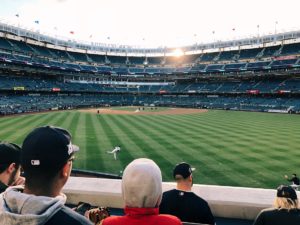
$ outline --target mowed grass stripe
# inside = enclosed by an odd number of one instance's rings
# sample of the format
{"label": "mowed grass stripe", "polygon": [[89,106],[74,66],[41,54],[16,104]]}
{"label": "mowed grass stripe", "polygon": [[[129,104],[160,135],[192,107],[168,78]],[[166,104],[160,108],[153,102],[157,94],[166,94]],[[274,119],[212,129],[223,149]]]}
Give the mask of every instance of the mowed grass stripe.
{"label": "mowed grass stripe", "polygon": [[86,153],[86,114],[84,113],[79,113],[79,116],[72,119],[77,121],[76,127],[75,125],[70,128],[72,131],[74,138],[74,139],[73,143],[79,146],[80,147],[80,151],[75,155],[76,159],[74,162],[74,168],[86,169],[87,154]]}
{"label": "mowed grass stripe", "polygon": [[30,117],[24,117],[23,120],[18,123],[13,124],[16,126],[12,126],[7,128],[1,129],[0,135],[3,140],[6,140],[20,144],[22,143],[25,136],[34,128],[44,124],[45,123],[50,120],[55,119],[53,118],[57,117],[50,114],[40,114],[38,115],[34,115]]}
{"label": "mowed grass stripe", "polygon": [[[227,164],[231,164],[229,163],[233,161],[229,159],[229,160],[225,158],[222,159],[221,157],[220,164],[222,162],[223,163],[227,161]],[[169,122],[173,124],[175,123],[174,120],[172,121]],[[246,175],[244,175],[244,178],[247,179]],[[264,178],[262,175],[262,180],[264,180]],[[216,159],[218,157],[212,157]],[[252,169],[246,168],[244,168],[250,170]],[[243,174],[240,175],[243,176]],[[242,167],[241,165],[240,167]]]}
{"label": "mowed grass stripe", "polygon": [[[50,124],[63,127],[72,132],[73,142],[81,147],[75,167],[80,168],[92,167],[99,171],[113,173],[119,173],[126,161],[126,166],[130,159],[124,161],[122,165],[118,161],[114,161],[113,156],[105,153],[119,143],[115,138],[116,134],[124,144],[124,151],[120,153],[120,157],[126,157],[127,151],[135,158],[140,157],[159,158],[159,163],[165,179],[172,180],[171,174],[174,165],[183,158],[197,168],[195,172],[195,182],[213,184],[273,188],[282,183],[289,183],[283,179],[283,174],[299,173],[300,152],[298,149],[300,145],[299,134],[300,117],[296,115],[289,115],[245,112],[222,111],[214,110],[207,113],[180,115],[142,115],[136,116],[128,115],[101,115],[93,114],[80,120],[83,113],[68,111],[0,118],[0,140],[6,137],[12,139],[18,143],[23,141],[24,136],[35,126]],[[107,132],[107,126],[103,125],[98,117],[108,118],[105,122],[113,127],[114,134]],[[98,157],[102,158],[100,166],[96,159],[90,164],[90,160],[96,158],[97,154],[102,154]],[[94,136],[93,140],[88,141],[87,135]],[[86,142],[93,143],[94,147],[90,146]],[[150,146],[149,151],[143,142]],[[165,167],[169,162],[170,166]]]}
{"label": "mowed grass stripe", "polygon": [[2,138],[4,138],[8,137],[12,133],[16,133],[23,128],[25,124],[32,122],[37,119],[42,118],[42,116],[40,115],[36,115],[28,117],[23,117],[21,120],[15,121],[10,125],[1,126],[0,134]]}
{"label": "mowed grass stripe", "polygon": [[130,152],[134,158],[148,157],[148,148],[142,144],[140,143],[145,140],[145,136],[135,127],[130,123],[129,124],[127,120],[128,116],[116,116],[118,117],[114,117],[115,121],[118,125],[123,131],[123,133],[127,136],[125,137],[126,143],[126,149],[130,151]]}
{"label": "mowed grass stripe", "polygon": [[[95,136],[95,140],[93,148],[94,149],[96,154],[95,154],[91,151],[90,153],[93,157],[94,155],[93,162],[94,160],[97,166],[96,170],[104,172],[112,172],[108,169],[111,167],[111,161],[112,155],[111,155],[106,152],[112,150],[112,145],[111,145],[109,137],[107,136],[105,131],[99,119],[103,116],[101,115],[93,114],[91,118],[92,128],[94,131]],[[119,168],[119,167],[115,169],[116,172]]]}
{"label": "mowed grass stripe", "polygon": [[30,123],[30,125],[29,126],[25,126],[22,130],[17,136],[19,136],[16,140],[16,142],[23,141],[19,135],[24,136],[24,137],[32,130],[37,127],[45,126],[53,124],[57,123],[55,122],[58,121],[63,120],[68,116],[64,113],[50,113],[41,117],[41,118],[37,120],[36,119],[34,123]]}
{"label": "mowed grass stripe", "polygon": [[0,127],[2,128],[12,126],[14,126],[14,124],[18,123],[24,119],[24,118],[28,119],[31,116],[33,117],[38,115],[22,115],[23,116],[19,115],[21,116],[14,116],[4,117],[0,118]]}
{"label": "mowed grass stripe", "polygon": [[[72,111],[68,113],[70,120],[69,124],[67,124],[64,128],[68,130],[71,133],[72,137],[72,143],[78,146],[79,146],[80,150],[79,152],[75,154],[75,160],[73,163],[73,168],[80,168],[79,165],[78,167],[79,162],[78,158],[80,158],[80,155],[82,151],[83,146],[81,144],[80,140],[77,140],[77,128],[79,124],[79,120],[81,113],[79,112],[72,112]],[[81,168],[81,169],[85,169],[83,168]]]}
{"label": "mowed grass stripe", "polygon": [[97,166],[97,170],[99,171],[108,172],[112,172],[108,169],[110,169],[111,163],[107,159],[111,160],[112,155],[107,154],[107,151],[112,149],[112,147],[109,138],[106,134],[102,125],[99,119],[102,115],[97,115],[93,114],[91,118],[91,122],[93,125],[94,133],[96,140],[95,146],[94,147],[96,150],[97,154],[99,154],[102,160],[97,161],[97,156],[95,156],[95,158]]}
{"label": "mowed grass stripe", "polygon": [[69,131],[70,132],[69,128],[72,120],[74,116],[74,113],[71,111],[70,111],[63,112],[64,116],[59,119],[55,121],[52,121],[48,124],[54,126],[61,127]]}
{"label": "mowed grass stripe", "polygon": [[[270,132],[268,137],[266,138],[259,133],[259,135],[254,135],[248,130],[245,134],[241,135],[240,134],[242,132],[235,132],[239,135],[236,135],[236,134],[232,136],[237,138],[234,139],[240,141],[238,142],[248,141],[248,144],[251,141],[256,141],[257,139],[257,142],[264,142],[264,139],[267,142],[271,141],[273,138],[269,136],[274,132]],[[281,142],[278,144],[287,145],[289,144],[289,142],[285,141],[287,139],[276,139],[275,141],[279,140],[277,141]],[[233,134],[234,132],[234,131],[232,131],[229,133]],[[228,129],[227,131],[228,133],[230,131]],[[235,131],[237,128],[234,128]],[[251,138],[248,137],[251,136]]]}
{"label": "mowed grass stripe", "polygon": [[[68,124],[66,124],[64,128],[68,130],[71,133],[72,137],[72,142],[77,145],[79,145],[79,141],[78,144],[76,139],[77,137],[76,133],[77,129],[77,128],[79,124],[79,118],[81,114],[80,112],[71,112],[69,113],[68,113],[70,121]],[[79,147],[81,147],[80,145]]]}
{"label": "mowed grass stripe", "polygon": [[[183,160],[180,161],[188,161],[185,159],[190,159],[189,163],[196,166],[201,165],[202,165],[202,161],[201,161],[192,157],[196,154],[192,154],[193,148],[188,148],[187,144],[183,144],[179,142],[183,139],[185,139],[184,135],[181,134],[180,127],[175,125],[174,127],[175,122],[173,117],[173,123],[163,122],[162,123],[161,119],[159,124],[158,122],[156,117],[151,117],[147,119],[152,123],[150,124],[157,124],[161,125],[160,126],[156,128],[162,130],[163,133],[167,134],[169,139],[173,140],[174,146],[177,146],[172,148],[173,153],[177,154],[178,156],[182,156]],[[233,185],[237,185],[238,183],[233,179],[229,176],[223,174],[212,166],[217,164],[217,160],[215,157],[214,160],[215,162],[210,164],[209,167],[214,173],[216,177],[219,173],[219,176],[223,176],[223,180],[226,180],[229,184],[229,182]],[[199,180],[200,178],[195,177],[195,181]],[[221,159],[222,163],[225,159]],[[168,178],[171,179],[170,175]],[[166,118],[165,116],[164,119]]]}
{"label": "mowed grass stripe", "polygon": [[[250,147],[251,149],[251,144],[250,146],[246,146],[244,147],[244,151],[240,153],[237,152],[236,156],[240,159],[240,161],[241,164],[245,164],[244,163],[241,159],[246,158],[252,157],[250,156],[245,154]],[[240,143],[241,137],[238,136],[234,138],[230,141],[229,139],[226,143],[232,143],[236,142],[238,145],[239,141]],[[270,170],[267,176],[273,175],[277,175],[276,174],[277,173],[273,172],[275,170]],[[253,169],[256,169],[258,171],[266,171],[262,168],[257,167]],[[259,160],[263,161],[264,160],[260,157],[257,157],[255,161],[258,162],[259,162]],[[265,165],[265,163],[256,163],[258,164],[254,164],[254,166],[257,165]],[[234,150],[234,146],[230,148],[229,149],[230,151]],[[239,161],[238,158],[237,161]],[[253,146],[253,141],[252,144]],[[274,174],[269,174],[272,173]],[[236,136],[235,134],[234,136]],[[262,175],[261,177],[263,177]],[[275,176],[277,177],[279,176]],[[262,180],[264,180],[263,178]]]}
{"label": "mowed grass stripe", "polygon": [[[144,157],[146,157],[151,159],[155,161],[158,165],[163,164],[170,167],[175,166],[172,164],[173,158],[171,155],[166,156],[164,151],[158,151],[158,149],[164,148],[164,146],[158,142],[155,141],[155,135],[160,135],[149,132],[150,131],[146,132],[146,128],[140,125],[144,123],[137,123],[133,120],[130,120],[131,116],[122,116],[122,120],[124,120],[123,124],[120,124],[126,132],[128,138],[135,144],[133,145],[138,147],[139,148],[132,149],[132,145],[128,146],[128,150],[132,151],[136,151],[138,150],[143,153],[139,153]],[[169,173],[163,169],[162,173],[163,177],[167,177]],[[124,126],[124,124],[125,122],[127,126]],[[158,148],[157,145],[161,145]],[[139,149],[142,148],[142,150]]]}
{"label": "mowed grass stripe", "polygon": [[[107,119],[107,125],[109,125],[109,127],[111,134],[115,136],[115,140],[120,144],[113,145],[116,146],[121,146],[121,151],[119,155],[118,153],[118,157],[121,162],[122,166],[122,168],[125,168],[129,162],[130,162],[135,159],[135,158],[130,150],[130,147],[127,142],[128,141],[128,137],[126,133],[126,128],[115,119],[118,118],[114,115],[109,115]],[[110,155],[111,157],[114,155]]]}
{"label": "mowed grass stripe", "polygon": [[105,135],[108,137],[110,146],[109,149],[104,150],[106,151],[110,151],[116,146],[120,145],[121,147],[121,152],[117,155],[118,159],[116,161],[114,158],[113,154],[110,154],[106,153],[108,157],[106,157],[107,162],[109,162],[111,166],[110,167],[112,172],[115,173],[119,173],[119,172],[124,170],[124,169],[128,163],[127,162],[131,161],[133,158],[131,154],[130,153],[126,154],[122,153],[125,152],[129,152],[126,148],[126,143],[122,139],[121,135],[120,130],[116,131],[116,127],[115,123],[111,120],[112,115],[102,115],[98,117],[98,119],[103,128],[103,131],[105,131]]}
{"label": "mowed grass stripe", "polygon": [[[177,149],[173,147],[172,150],[173,154],[176,153],[181,157],[184,155],[189,155],[184,158],[190,158],[190,160],[188,162],[195,166],[200,165],[202,164],[198,162],[200,161],[196,159],[194,159],[195,154],[192,154],[190,151],[194,149],[187,149],[187,146],[185,145],[181,148]],[[168,127],[168,125],[164,123],[160,123],[161,127],[156,129],[162,129],[164,133],[168,135],[168,137],[172,140],[179,140],[179,142],[173,142],[177,147],[180,142],[180,139],[184,139],[184,137],[177,135],[171,134],[170,130],[173,130],[171,129],[163,129]],[[159,124],[154,121],[153,120],[151,124]],[[219,173],[219,171],[215,170],[215,174]],[[171,175],[167,178],[172,179]],[[188,161],[183,159],[179,161]],[[149,120],[154,119],[152,118],[148,118]],[[195,180],[199,179],[201,179],[196,177]],[[231,183],[234,183],[234,181],[231,181]],[[228,179],[230,179],[229,177]],[[163,127],[165,128],[162,128]]]}
{"label": "mowed grass stripe", "polygon": [[[101,127],[101,132],[103,132],[103,139],[101,139],[103,143],[103,150],[104,154],[107,154],[107,157],[105,159],[105,163],[106,167],[102,170],[103,172],[118,173],[120,173],[116,171],[122,171],[124,168],[122,163],[118,159],[117,161],[113,159],[113,155],[112,154],[108,154],[107,151],[111,151],[117,144],[118,146],[118,140],[115,140],[115,136],[112,132],[111,129],[106,121],[106,119],[108,115],[98,115],[97,118],[99,127]],[[107,142],[104,141],[106,140]],[[121,150],[122,152],[122,147]]]}
{"label": "mowed grass stripe", "polygon": [[86,148],[87,162],[86,167],[90,170],[103,170],[104,168],[102,164],[103,160],[103,155],[101,151],[101,146],[100,148],[101,141],[99,138],[98,134],[96,131],[95,125],[93,119],[91,118],[96,116],[88,113],[86,115]]}

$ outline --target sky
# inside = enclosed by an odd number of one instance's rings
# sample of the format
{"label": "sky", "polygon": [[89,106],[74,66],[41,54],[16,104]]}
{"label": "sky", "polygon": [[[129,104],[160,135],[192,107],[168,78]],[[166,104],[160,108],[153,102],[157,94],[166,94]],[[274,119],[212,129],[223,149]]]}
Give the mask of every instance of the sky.
{"label": "sky", "polygon": [[128,45],[142,47],[175,47],[223,40],[229,40],[294,30],[300,30],[300,0],[286,0],[282,1],[276,0],[0,0],[0,22],[9,23],[56,37],[64,37],[70,39],[83,40],[87,42],[96,42],[109,44]]}

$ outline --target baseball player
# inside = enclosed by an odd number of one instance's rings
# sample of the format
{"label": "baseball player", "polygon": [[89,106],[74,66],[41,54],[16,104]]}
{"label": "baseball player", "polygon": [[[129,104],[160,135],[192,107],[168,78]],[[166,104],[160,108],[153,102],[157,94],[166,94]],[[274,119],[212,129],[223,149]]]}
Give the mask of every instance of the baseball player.
{"label": "baseball player", "polygon": [[114,154],[114,159],[117,160],[117,153],[121,151],[121,147],[120,146],[116,146],[112,151],[107,151],[108,154]]}

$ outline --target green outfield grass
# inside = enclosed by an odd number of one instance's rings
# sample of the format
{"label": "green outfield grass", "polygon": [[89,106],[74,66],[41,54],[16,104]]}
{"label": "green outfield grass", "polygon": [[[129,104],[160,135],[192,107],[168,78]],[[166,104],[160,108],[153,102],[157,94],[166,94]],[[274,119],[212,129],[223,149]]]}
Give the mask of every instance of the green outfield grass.
{"label": "green outfield grass", "polygon": [[[274,188],[280,184],[287,182],[283,179],[284,174],[300,173],[300,117],[296,115],[291,115],[226,111],[210,111],[206,113],[183,115],[102,115],[86,113],[75,111],[68,111],[64,112],[57,112],[0,118],[0,139],[21,144],[25,136],[32,128],[43,125],[54,125],[63,127],[71,131],[74,138],[73,142],[82,148],[74,163],[74,167],[78,168],[118,174],[122,171],[129,162],[136,158],[145,157],[153,159],[161,168],[164,181],[172,181],[172,169],[175,164],[181,161],[186,161],[196,168],[194,175],[194,183],[221,185]],[[105,152],[120,144],[122,149],[116,162],[112,155]]]}

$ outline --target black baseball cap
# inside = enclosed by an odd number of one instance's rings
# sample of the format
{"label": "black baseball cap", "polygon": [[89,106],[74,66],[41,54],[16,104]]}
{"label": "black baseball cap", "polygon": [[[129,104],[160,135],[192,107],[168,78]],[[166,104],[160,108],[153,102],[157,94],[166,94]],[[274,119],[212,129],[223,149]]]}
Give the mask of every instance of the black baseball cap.
{"label": "black baseball cap", "polygon": [[297,199],[297,195],[295,189],[290,186],[280,185],[277,189],[277,197],[290,198],[290,199],[295,200]]}
{"label": "black baseball cap", "polygon": [[196,168],[192,168],[188,163],[182,162],[178,164],[177,164],[174,169],[173,172],[173,176],[175,179],[176,175],[181,175],[184,179],[190,176],[195,169]]}
{"label": "black baseball cap", "polygon": [[40,169],[44,170],[59,169],[68,161],[73,153],[79,151],[79,147],[71,143],[71,134],[66,130],[62,128],[51,126],[45,126],[41,127],[35,128],[32,132],[28,134],[23,143],[22,148],[21,160],[21,164],[26,173],[26,169]]}
{"label": "black baseball cap", "polygon": [[0,165],[7,165],[13,163],[20,163],[21,147],[16,144],[2,141],[0,143]]}

